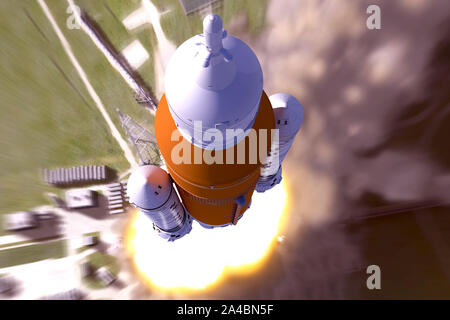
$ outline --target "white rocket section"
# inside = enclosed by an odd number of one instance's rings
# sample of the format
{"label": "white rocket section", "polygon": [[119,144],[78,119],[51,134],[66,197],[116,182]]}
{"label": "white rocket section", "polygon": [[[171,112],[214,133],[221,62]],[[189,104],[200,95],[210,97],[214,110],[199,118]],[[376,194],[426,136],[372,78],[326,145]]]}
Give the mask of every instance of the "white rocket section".
{"label": "white rocket section", "polygon": [[261,175],[256,187],[256,191],[263,192],[270,189],[281,181],[281,171],[282,173],[281,164],[289,150],[297,133],[299,130],[303,121],[303,108],[298,100],[294,97],[288,94],[282,93],[278,93],[269,97],[274,112],[275,120],[275,126],[278,131],[278,137],[275,136],[272,142],[272,147],[265,166],[261,171]]}
{"label": "white rocket section", "polygon": [[[222,21],[218,15],[208,15],[203,22],[204,32],[185,41],[176,51],[173,55],[166,70],[165,85],[165,92],[170,112],[183,136],[197,146],[206,149],[223,149],[241,141],[252,127],[258,110],[263,88],[263,76],[260,64],[255,54],[244,42],[226,33],[222,28]],[[207,129],[219,131],[224,140],[208,141],[203,138],[203,134]],[[225,141],[227,129],[242,129],[236,132],[237,139],[230,135],[230,141]]]}
{"label": "white rocket section", "polygon": [[294,139],[302,124],[304,115],[303,112],[303,107],[297,99],[291,95],[283,93],[278,93],[268,97],[272,105],[274,112],[276,124],[276,128],[279,129],[279,138],[280,160],[282,162],[290,148]]}
{"label": "white rocket section", "polygon": [[170,241],[172,241],[190,232],[192,219],[185,210],[174,188],[168,173],[159,167],[151,165],[138,167],[130,176],[127,186],[127,192],[131,203],[152,220],[155,229],[160,236]]}

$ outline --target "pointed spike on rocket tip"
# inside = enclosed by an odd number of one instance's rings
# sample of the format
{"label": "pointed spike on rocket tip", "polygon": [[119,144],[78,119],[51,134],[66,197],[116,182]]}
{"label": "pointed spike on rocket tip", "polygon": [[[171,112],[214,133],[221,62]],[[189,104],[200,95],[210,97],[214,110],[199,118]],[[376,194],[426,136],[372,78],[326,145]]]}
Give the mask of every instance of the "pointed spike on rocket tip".
{"label": "pointed spike on rocket tip", "polygon": [[222,26],[223,28],[222,20],[219,15],[213,14],[209,14],[204,18],[203,23],[203,29],[204,33],[217,33],[222,32]]}
{"label": "pointed spike on rocket tip", "polygon": [[222,19],[217,15],[213,14],[209,14],[204,18],[203,23],[203,32],[205,39],[205,44],[209,51],[216,53],[222,49],[223,27]]}

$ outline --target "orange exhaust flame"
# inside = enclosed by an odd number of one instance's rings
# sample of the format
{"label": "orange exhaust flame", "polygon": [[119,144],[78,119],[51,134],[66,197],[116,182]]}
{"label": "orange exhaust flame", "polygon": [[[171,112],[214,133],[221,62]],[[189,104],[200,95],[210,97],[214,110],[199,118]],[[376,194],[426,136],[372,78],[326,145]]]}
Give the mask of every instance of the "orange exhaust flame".
{"label": "orange exhaust flame", "polygon": [[142,279],[149,287],[163,291],[190,292],[208,289],[212,289],[225,279],[227,274],[246,274],[254,272],[263,266],[266,259],[271,253],[284,226],[286,220],[288,201],[287,183],[284,178],[282,183],[263,194],[255,193],[253,197],[252,204],[237,225],[223,228],[207,229],[201,227],[198,223],[194,221],[191,233],[174,242],[167,242],[158,236],[153,230],[151,221],[138,211],[134,211],[126,232],[125,241],[127,252],[131,255],[136,271]]}

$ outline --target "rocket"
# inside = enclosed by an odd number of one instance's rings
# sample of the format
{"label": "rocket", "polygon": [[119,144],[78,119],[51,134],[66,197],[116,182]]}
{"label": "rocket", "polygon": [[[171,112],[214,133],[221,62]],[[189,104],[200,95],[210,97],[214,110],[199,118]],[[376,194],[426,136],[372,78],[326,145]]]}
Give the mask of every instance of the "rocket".
{"label": "rocket", "polygon": [[268,97],[263,88],[263,73],[257,57],[247,44],[224,31],[220,16],[211,14],[203,19],[203,33],[186,40],[174,53],[168,64],[165,77],[165,92],[161,98],[155,113],[155,137],[164,162],[164,166],[145,165],[136,169],[129,177],[127,191],[131,203],[152,220],[154,229],[162,238],[173,241],[191,232],[193,218],[205,228],[223,227],[236,224],[250,205],[253,192],[265,192],[281,182],[282,176],[281,164],[290,148],[303,120],[303,108],[299,101],[289,94],[278,93]]}

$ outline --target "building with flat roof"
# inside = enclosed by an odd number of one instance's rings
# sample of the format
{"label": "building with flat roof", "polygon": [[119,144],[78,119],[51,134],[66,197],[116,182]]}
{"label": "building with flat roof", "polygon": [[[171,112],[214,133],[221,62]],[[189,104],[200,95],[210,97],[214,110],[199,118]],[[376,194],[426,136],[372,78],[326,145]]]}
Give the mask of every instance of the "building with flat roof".
{"label": "building with flat roof", "polygon": [[34,212],[15,212],[14,213],[6,214],[4,217],[4,229],[7,231],[15,231],[34,228],[38,226],[38,221]]}
{"label": "building with flat roof", "polygon": [[203,9],[207,8],[213,4],[218,2],[222,0],[179,0],[180,5],[182,8],[185,14],[186,15],[203,10]]}
{"label": "building with flat roof", "polygon": [[65,195],[66,201],[66,206],[70,209],[77,209],[82,208],[93,207],[97,206],[97,194],[95,191],[88,189],[73,189],[66,191]]}

